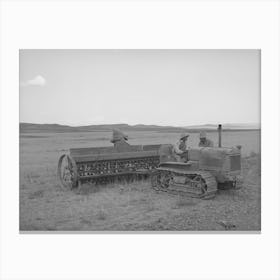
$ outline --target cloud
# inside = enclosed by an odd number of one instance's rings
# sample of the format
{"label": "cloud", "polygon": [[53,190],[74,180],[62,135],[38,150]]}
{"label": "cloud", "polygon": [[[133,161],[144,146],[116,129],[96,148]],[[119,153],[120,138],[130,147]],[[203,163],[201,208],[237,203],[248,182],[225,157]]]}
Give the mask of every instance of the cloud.
{"label": "cloud", "polygon": [[42,87],[46,85],[46,79],[40,75],[38,75],[32,79],[26,81],[21,83],[22,88],[23,87],[30,86],[40,86]]}

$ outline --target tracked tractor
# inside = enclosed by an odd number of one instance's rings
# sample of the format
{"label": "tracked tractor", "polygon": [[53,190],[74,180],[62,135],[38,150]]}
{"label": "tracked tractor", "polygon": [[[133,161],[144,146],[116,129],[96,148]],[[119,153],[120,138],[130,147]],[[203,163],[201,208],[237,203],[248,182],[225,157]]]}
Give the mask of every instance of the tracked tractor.
{"label": "tracked tractor", "polygon": [[160,159],[160,163],[152,177],[152,187],[158,191],[164,191],[169,193],[186,195],[187,196],[207,199],[214,197],[218,189],[226,187],[229,188],[237,189],[242,186],[241,167],[241,146],[231,147],[222,147],[221,143],[222,131],[222,127],[220,124],[218,128],[219,138],[218,147],[201,147],[189,148],[184,155],[185,162],[177,162],[175,158],[172,155],[172,145],[162,145],[159,150]]}

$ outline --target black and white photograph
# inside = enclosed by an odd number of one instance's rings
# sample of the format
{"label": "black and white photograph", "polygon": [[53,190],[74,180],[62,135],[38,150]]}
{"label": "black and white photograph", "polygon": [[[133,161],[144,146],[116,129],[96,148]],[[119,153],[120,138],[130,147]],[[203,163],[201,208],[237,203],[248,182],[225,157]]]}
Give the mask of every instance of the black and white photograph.
{"label": "black and white photograph", "polygon": [[192,232],[261,232],[261,50],[257,49],[19,49],[19,112],[20,116],[19,155],[20,170],[19,195],[19,232],[91,232],[126,233],[165,232],[169,233]]}
{"label": "black and white photograph", "polygon": [[58,1],[2,0],[0,4],[0,268],[0,279],[11,280],[78,280],[145,280],[204,280],[208,279],[223,280],[280,280],[280,246],[280,129],[280,51],[280,2],[275,0],[206,0],[129,0],[68,0]]}

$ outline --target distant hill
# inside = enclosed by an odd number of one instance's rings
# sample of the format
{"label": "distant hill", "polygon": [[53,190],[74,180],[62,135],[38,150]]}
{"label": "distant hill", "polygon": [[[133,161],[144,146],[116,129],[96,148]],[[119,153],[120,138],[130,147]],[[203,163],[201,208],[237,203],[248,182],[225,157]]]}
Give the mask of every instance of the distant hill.
{"label": "distant hill", "polygon": [[[243,123],[230,124],[224,123],[226,124],[222,124],[223,129],[226,130],[243,130],[241,129],[250,130],[256,130],[260,129],[260,124],[255,123],[251,123],[241,124]],[[183,128],[190,129],[207,129],[205,130],[217,129],[217,125],[211,124],[206,124],[202,125],[198,125],[186,126]]]}
{"label": "distant hill", "polygon": [[[56,124],[44,124],[24,123],[20,123],[20,133],[53,133],[76,132],[83,132],[106,131],[111,131],[114,129],[119,129],[123,131],[147,131],[170,132],[197,132],[201,130],[212,131],[217,129],[217,125],[210,124],[202,125],[181,127],[169,126],[148,125],[140,124],[135,125],[121,124],[106,124],[98,125],[76,126],[72,126]],[[234,130],[257,130],[261,128],[257,125],[249,124],[223,124],[223,131]]]}
{"label": "distant hill", "polygon": [[186,130],[180,127],[165,126],[147,125],[133,125],[133,126],[126,124],[107,124],[101,125],[75,126],[71,126],[55,124],[42,124],[24,123],[20,123],[20,133],[28,133],[51,132],[49,133],[56,132],[58,133],[63,132],[82,132],[105,131],[112,131],[113,129],[117,129],[125,131],[165,131],[176,132],[180,131],[181,132]]}

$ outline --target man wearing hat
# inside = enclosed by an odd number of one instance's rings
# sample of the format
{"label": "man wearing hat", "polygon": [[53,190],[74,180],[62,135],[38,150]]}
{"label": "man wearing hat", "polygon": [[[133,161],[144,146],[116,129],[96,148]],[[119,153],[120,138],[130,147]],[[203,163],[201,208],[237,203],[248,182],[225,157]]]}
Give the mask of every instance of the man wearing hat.
{"label": "man wearing hat", "polygon": [[178,162],[186,162],[187,160],[187,143],[186,143],[189,136],[190,135],[186,133],[182,133],[179,139],[173,146],[173,152],[174,156]]}
{"label": "man wearing hat", "polygon": [[125,140],[126,141],[128,140],[128,136],[123,133],[123,132],[118,129],[113,129],[113,132],[111,141],[113,144],[119,141]]}
{"label": "man wearing hat", "polygon": [[130,146],[126,141],[128,140],[128,136],[123,133],[123,132],[118,129],[114,129],[113,132],[111,142],[112,143],[114,144],[114,148],[120,152],[122,152],[130,150],[131,147]]}
{"label": "man wearing hat", "polygon": [[201,147],[213,147],[213,142],[209,139],[208,139],[205,131],[201,131],[199,136],[200,140],[199,145]]}

